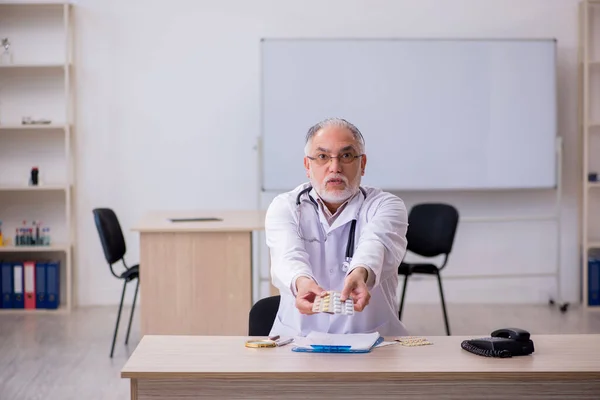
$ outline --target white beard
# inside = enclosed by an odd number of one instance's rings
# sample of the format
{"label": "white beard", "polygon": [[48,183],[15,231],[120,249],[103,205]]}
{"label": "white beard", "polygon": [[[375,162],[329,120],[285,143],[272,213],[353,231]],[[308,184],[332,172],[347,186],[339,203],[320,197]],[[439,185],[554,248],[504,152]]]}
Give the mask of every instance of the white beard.
{"label": "white beard", "polygon": [[356,191],[349,187],[347,187],[343,190],[328,191],[322,189],[317,191],[320,197],[326,202],[336,204],[342,203],[351,197]]}
{"label": "white beard", "polygon": [[[339,204],[344,202],[358,192],[360,183],[360,169],[355,184],[351,185],[348,183],[348,179],[344,176],[340,174],[327,177],[322,185],[316,182],[311,170],[310,174],[310,180],[317,193],[323,201],[335,204]],[[333,177],[343,180],[347,186],[342,190],[327,190],[327,179],[331,179]]]}

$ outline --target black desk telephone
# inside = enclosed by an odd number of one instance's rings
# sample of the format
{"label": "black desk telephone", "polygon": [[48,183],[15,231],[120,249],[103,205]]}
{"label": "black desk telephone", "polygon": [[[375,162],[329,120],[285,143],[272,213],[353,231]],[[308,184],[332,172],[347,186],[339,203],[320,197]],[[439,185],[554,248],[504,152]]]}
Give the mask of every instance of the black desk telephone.
{"label": "black desk telephone", "polygon": [[532,354],[534,351],[534,345],[528,332],[522,329],[516,328],[509,328],[507,329],[500,329],[491,333],[491,337],[466,340],[461,343],[461,347],[465,350],[478,355],[489,357],[496,357],[505,358],[515,356]]}

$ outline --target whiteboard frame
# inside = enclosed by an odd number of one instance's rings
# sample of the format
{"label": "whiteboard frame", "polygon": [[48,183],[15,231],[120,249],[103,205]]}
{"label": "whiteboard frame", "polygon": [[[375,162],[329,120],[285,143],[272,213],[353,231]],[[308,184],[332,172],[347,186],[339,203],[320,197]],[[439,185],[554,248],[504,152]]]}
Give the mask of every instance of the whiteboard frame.
{"label": "whiteboard frame", "polygon": [[[264,152],[264,130],[265,126],[264,115],[265,103],[263,89],[264,85],[263,62],[264,50],[263,43],[280,41],[285,42],[318,42],[323,40],[330,41],[378,41],[382,42],[389,41],[393,42],[404,41],[439,41],[488,42],[554,42],[554,55],[555,99],[556,105],[554,110],[558,111],[558,82],[557,39],[552,37],[540,37],[528,38],[524,37],[512,38],[491,37],[487,38],[483,37],[384,37],[268,37],[261,37],[259,47],[259,135],[257,139],[258,177],[260,192],[267,193],[279,193],[291,190],[302,182],[292,185],[288,188],[265,189],[264,168],[263,160]],[[453,192],[512,191],[555,190],[559,188],[559,179],[556,169],[563,168],[555,161],[554,185],[546,187],[502,187],[494,188],[490,187],[448,188],[390,188],[382,187],[380,189],[395,192]],[[555,112],[554,120],[555,131],[554,135],[555,143],[560,139],[559,130],[558,112]]]}

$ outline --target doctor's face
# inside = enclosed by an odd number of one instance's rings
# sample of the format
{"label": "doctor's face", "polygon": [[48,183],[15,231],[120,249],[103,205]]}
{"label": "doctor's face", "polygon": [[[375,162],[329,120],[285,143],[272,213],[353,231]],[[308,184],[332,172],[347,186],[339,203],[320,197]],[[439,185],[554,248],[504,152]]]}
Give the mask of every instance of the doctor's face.
{"label": "doctor's face", "polygon": [[348,129],[335,126],[330,126],[320,130],[314,135],[309,147],[308,157],[303,158],[307,175],[316,191],[324,201],[333,204],[341,204],[359,190],[361,178],[364,174],[366,163],[366,155],[360,156],[359,143]]}

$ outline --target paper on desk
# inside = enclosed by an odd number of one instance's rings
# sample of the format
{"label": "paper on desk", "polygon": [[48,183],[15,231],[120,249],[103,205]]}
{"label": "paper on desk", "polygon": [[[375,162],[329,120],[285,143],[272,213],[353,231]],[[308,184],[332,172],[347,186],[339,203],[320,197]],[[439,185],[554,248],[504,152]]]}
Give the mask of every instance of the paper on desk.
{"label": "paper on desk", "polygon": [[363,334],[336,334],[316,332],[311,332],[305,337],[295,337],[295,347],[311,348],[311,345],[338,346],[351,346],[351,350],[368,350],[373,347],[373,346],[380,336],[378,332]]}
{"label": "paper on desk", "polygon": [[399,342],[393,341],[384,341],[375,346],[376,348],[399,344]]}

